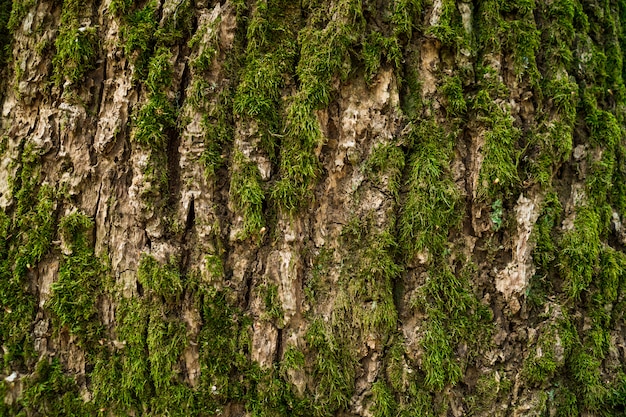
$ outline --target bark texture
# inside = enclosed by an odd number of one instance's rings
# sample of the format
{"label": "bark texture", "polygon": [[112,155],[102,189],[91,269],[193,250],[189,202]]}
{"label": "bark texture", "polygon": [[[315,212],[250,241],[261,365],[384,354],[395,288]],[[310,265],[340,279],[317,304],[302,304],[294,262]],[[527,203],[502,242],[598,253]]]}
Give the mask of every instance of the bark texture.
{"label": "bark texture", "polygon": [[626,413],[626,228],[626,95],[623,60],[626,43],[626,1],[622,0],[430,0],[225,0],[0,0],[0,156],[0,414],[10,416],[167,416],[614,416]]}

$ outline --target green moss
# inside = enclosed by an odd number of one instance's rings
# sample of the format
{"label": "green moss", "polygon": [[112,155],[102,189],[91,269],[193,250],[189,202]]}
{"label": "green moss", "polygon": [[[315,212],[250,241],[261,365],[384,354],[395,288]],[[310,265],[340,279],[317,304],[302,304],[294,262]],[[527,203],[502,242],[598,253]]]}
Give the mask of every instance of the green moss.
{"label": "green moss", "polygon": [[116,314],[116,329],[119,341],[125,344],[124,350],[120,360],[121,373],[114,378],[118,381],[114,388],[119,389],[112,397],[125,409],[131,409],[136,407],[140,410],[144,407],[140,404],[147,402],[153,394],[153,387],[151,383],[149,364],[147,360],[148,353],[146,340],[150,311],[147,304],[137,299],[123,299],[119,305]]}
{"label": "green moss", "polygon": [[257,122],[261,148],[269,155],[271,160],[275,160],[276,156],[275,143],[282,129],[280,116],[281,106],[280,94],[284,84],[284,73],[292,69],[294,56],[293,44],[283,49],[261,55],[257,53],[249,55],[242,79],[239,84],[234,98],[233,109],[236,115],[247,117]]}
{"label": "green moss", "polygon": [[150,55],[155,43],[153,36],[158,27],[157,12],[157,3],[153,1],[149,1],[143,8],[135,10],[125,17],[125,24],[121,29],[121,35],[124,42],[124,50],[127,55],[132,55],[134,64],[134,76],[136,80],[144,79],[147,74],[147,67]]}
{"label": "green moss", "polygon": [[265,192],[261,185],[261,177],[257,166],[251,161],[247,160],[243,154],[239,152],[234,157],[235,169],[231,178],[230,193],[243,218],[243,226],[241,231],[238,236],[239,239],[245,239],[252,236],[260,237],[260,231],[265,223],[263,216],[263,202],[265,199]]}
{"label": "green moss", "polygon": [[427,330],[421,342],[425,350],[422,367],[425,371],[425,377],[424,384],[427,389],[432,390],[439,391],[443,389],[445,385],[449,383],[455,386],[462,376],[462,371],[460,365],[455,359],[454,347],[441,320],[433,317],[429,317]]}
{"label": "green moss", "polygon": [[66,81],[74,84],[80,81],[86,72],[94,68],[99,51],[98,36],[95,27],[79,27],[77,19],[72,25],[68,22],[64,24],[62,18],[62,24],[60,32],[55,41],[56,53],[53,60],[55,82],[61,84]]}
{"label": "green moss", "polygon": [[539,338],[536,344],[536,349],[525,359],[523,367],[523,375],[528,382],[533,385],[541,385],[552,379],[555,375],[556,371],[564,365],[563,362],[558,360],[558,349],[565,350],[558,331],[558,326],[551,326],[540,334]]}
{"label": "green moss", "polygon": [[397,407],[393,393],[388,385],[384,382],[378,379],[372,386],[371,390],[373,398],[373,417],[392,417],[396,415],[396,409]]}
{"label": "green moss", "polygon": [[149,186],[144,189],[142,196],[146,202],[151,203],[168,193],[169,180],[167,167],[168,161],[168,145],[172,136],[176,134],[178,110],[172,101],[167,97],[167,91],[171,84],[173,73],[171,61],[172,57],[171,51],[165,47],[158,47],[149,59],[147,65],[147,73],[143,81],[148,91],[148,100],[139,110],[133,119],[135,127],[132,134],[132,140],[138,143],[149,151],[149,159],[143,170],[144,177]]}
{"label": "green moss", "polygon": [[[15,219],[14,227],[23,233],[21,241],[21,245],[17,250],[14,269],[14,277],[19,278],[24,277],[28,270],[33,269],[46,253],[50,250],[52,238],[55,232],[55,205],[54,200],[55,196],[52,188],[48,185],[42,185],[37,192],[35,200],[28,211],[18,203],[18,209]],[[21,192],[27,190],[23,186],[15,197],[19,200],[26,199],[26,195]]]}
{"label": "green moss", "polygon": [[575,229],[565,234],[560,242],[559,263],[559,267],[565,281],[565,285],[568,295],[576,300],[580,299],[582,293],[588,290],[594,276],[594,272],[599,258],[601,245],[599,232],[601,229],[599,223],[600,219],[598,215],[592,208],[585,206],[580,206],[577,210],[574,223]]}
{"label": "green moss", "polygon": [[536,56],[541,44],[540,32],[537,28],[533,12],[535,5],[535,1],[528,1],[525,5],[521,4],[516,4],[517,8],[524,9],[523,17],[519,19],[507,22],[504,47],[512,52],[514,70],[519,80],[528,80],[531,85],[536,85],[542,77],[537,67]]}
{"label": "green moss", "polygon": [[273,321],[279,329],[284,326],[283,319],[284,321],[284,312],[282,308],[282,304],[280,299],[278,295],[278,289],[277,285],[273,284],[269,284],[264,286],[259,289],[262,293],[265,306],[265,314],[269,320]]}
{"label": "green moss", "polygon": [[151,97],[148,101],[139,111],[135,119],[136,128],[133,139],[139,143],[156,149],[160,151],[165,150],[168,140],[168,130],[173,129],[176,125],[176,110],[164,94],[157,94]]}
{"label": "green moss", "polygon": [[[395,255],[397,248],[394,236],[388,231],[376,231],[367,220],[364,222],[355,222],[355,228],[344,228],[342,235],[345,246],[351,251],[351,256],[344,261],[340,273],[339,301],[337,307],[337,323],[342,333],[346,331],[357,331],[363,336],[370,334],[380,337],[384,340],[397,328],[397,313],[393,298],[393,284],[404,268],[396,262]],[[346,323],[351,323],[349,329]]]}
{"label": "green moss", "polygon": [[599,288],[601,292],[602,301],[610,303],[614,303],[618,301],[621,286],[626,282],[626,255],[622,252],[604,245],[601,251],[599,264],[600,268],[599,278],[600,278]]}
{"label": "green moss", "polygon": [[33,376],[25,378],[23,391],[18,399],[18,404],[22,409],[20,414],[31,415],[60,416],[93,416],[96,411],[90,403],[85,403],[80,396],[79,388],[74,378],[67,375],[67,371],[63,370],[57,359],[49,360],[44,358],[38,362]]}
{"label": "green moss", "polygon": [[134,140],[143,145],[161,152],[166,150],[168,139],[168,132],[176,127],[176,121],[177,113],[175,107],[168,99],[164,91],[170,84],[172,79],[171,52],[166,48],[159,48],[149,62],[148,66],[149,70],[145,82],[149,95],[148,102],[140,109],[135,119],[136,128],[133,137]]}
{"label": "green moss", "polygon": [[217,255],[206,255],[205,260],[206,267],[209,277],[213,280],[217,280],[221,279],[224,275],[224,269],[223,262],[221,257]]}
{"label": "green moss", "polygon": [[184,45],[191,36],[196,24],[196,17],[192,2],[189,0],[183,0],[175,6],[174,12],[166,17],[154,34],[157,47],[162,47],[173,48],[180,45]]}
{"label": "green moss", "polygon": [[35,356],[33,349],[30,332],[36,309],[36,302],[28,284],[28,275],[50,250],[53,237],[56,232],[55,193],[49,185],[40,185],[40,155],[33,149],[32,144],[25,144],[21,153],[16,177],[11,180],[12,192],[14,199],[14,209],[8,212],[2,211],[0,218],[0,239],[4,241],[0,247],[0,302],[3,307],[0,311],[0,342],[3,347],[1,356],[5,364],[13,367],[24,366]]}
{"label": "green moss", "polygon": [[447,101],[446,106],[446,110],[450,116],[460,116],[464,115],[467,109],[467,104],[465,100],[461,80],[458,76],[453,76],[447,78],[441,88],[443,94]]}
{"label": "green moss", "polygon": [[313,149],[323,140],[316,116],[312,113],[312,109],[307,106],[304,102],[296,101],[288,109],[287,142],[281,147],[280,170],[282,178],[273,186],[271,197],[289,212],[294,212],[300,207],[312,196],[311,188],[313,179],[317,177],[320,168],[318,160],[313,153]]}
{"label": "green moss", "polygon": [[385,357],[385,374],[390,387],[394,393],[406,393],[408,388],[408,378],[409,374],[405,356],[406,354],[405,344],[403,339],[399,337],[395,337],[390,342],[389,349]]}
{"label": "green moss", "polygon": [[163,266],[152,256],[144,254],[142,255],[137,273],[137,280],[143,286],[145,290],[165,299],[169,301],[175,302],[179,300],[183,291],[183,285],[176,259],[171,259],[167,265]]}
{"label": "green moss", "polygon": [[35,6],[36,2],[33,0],[20,0],[16,1],[13,1],[11,5],[9,18],[7,22],[7,28],[11,31],[15,31],[22,24],[23,20],[31,9]]}
{"label": "green moss", "polygon": [[202,389],[210,396],[204,401],[215,401],[217,405],[225,405],[230,399],[242,401],[246,395],[245,382],[239,376],[246,375],[249,365],[248,352],[251,347],[248,332],[251,321],[228,302],[228,295],[211,287],[198,287],[198,293],[199,297],[198,302],[203,325],[197,339],[201,367],[200,382]]}
{"label": "green moss", "polygon": [[[286,129],[281,148],[279,170],[281,177],[272,190],[272,197],[285,210],[293,213],[303,206],[311,197],[311,189],[319,171],[319,162],[313,151],[323,142],[323,136],[314,111],[327,106],[331,98],[333,78],[338,77],[346,77],[351,66],[350,46],[357,43],[364,26],[362,3],[354,0],[340,0],[329,10],[322,12],[335,17],[319,29],[314,25],[310,24],[300,31],[298,38],[300,49],[300,57],[296,70],[296,76],[300,83],[300,88],[287,105]],[[318,19],[324,21],[320,14],[314,14]]]}
{"label": "green moss", "polygon": [[607,388],[603,382],[600,375],[601,360],[595,358],[591,355],[579,349],[572,356],[569,361],[569,369],[572,373],[573,379],[577,385],[577,389],[582,406],[588,410],[593,411],[597,411],[603,407],[609,393]]}
{"label": "green moss", "polygon": [[[479,349],[490,339],[491,311],[480,302],[472,292],[469,279],[474,272],[472,264],[467,264],[455,274],[450,269],[443,258],[431,266],[426,284],[421,288],[414,306],[429,316],[425,324],[425,332],[421,344],[424,350],[424,357],[422,361],[422,369],[425,374],[424,385],[428,390],[441,391],[446,384],[455,385],[462,377],[464,364],[477,354]],[[463,358],[456,355],[457,347],[462,343],[467,346],[467,353]]]}
{"label": "green moss", "polygon": [[303,352],[292,345],[289,345],[285,350],[281,364],[281,370],[283,373],[289,370],[300,370],[304,368],[305,364],[305,357]]}
{"label": "green moss", "polygon": [[180,381],[181,369],[179,365],[183,349],[188,344],[186,326],[181,319],[171,315],[166,305],[160,302],[158,297],[150,296],[139,299],[123,299],[116,314],[118,339],[123,345],[123,351],[104,354],[96,361],[92,377],[92,382],[95,404],[102,408],[123,414],[136,412],[160,415],[187,415],[195,408],[195,396],[191,389]]}
{"label": "green moss", "polygon": [[148,62],[148,72],[146,77],[144,83],[147,88],[150,95],[153,96],[157,95],[163,92],[163,89],[171,84],[173,76],[172,63],[171,65],[172,53],[167,47],[158,47]]}
{"label": "green moss", "polygon": [[611,390],[609,402],[612,407],[616,410],[626,410],[626,375],[622,372],[620,372]]}
{"label": "green moss", "polygon": [[476,111],[478,120],[484,123],[488,130],[484,134],[485,143],[482,150],[484,157],[479,174],[478,197],[482,199],[489,198],[493,199],[510,197],[519,185],[520,181],[517,167],[521,151],[518,147],[518,142],[521,134],[520,129],[513,125],[513,119],[508,108],[502,107],[494,102],[495,96],[493,90],[500,88],[496,85],[490,94],[487,89],[481,90],[474,99],[472,105],[473,110]]}
{"label": "green moss", "polygon": [[363,165],[362,170],[376,186],[386,187],[397,200],[399,193],[401,187],[402,175],[405,164],[405,156],[403,151],[398,144],[390,143],[378,143],[372,150],[370,155]]}
{"label": "green moss", "polygon": [[481,2],[480,6],[475,13],[477,17],[477,38],[478,44],[484,48],[485,53],[493,53],[500,50],[502,43],[502,39],[506,39],[504,35],[506,27],[504,20],[501,15],[501,6],[505,3],[494,0],[490,0]]}
{"label": "green moss", "polygon": [[540,215],[535,224],[531,237],[535,244],[532,254],[533,262],[538,268],[537,273],[531,278],[530,285],[527,291],[528,300],[535,306],[539,307],[543,305],[546,300],[548,295],[554,291],[553,284],[553,273],[558,255],[555,228],[560,224],[562,212],[562,207],[557,195],[553,192],[549,192],[545,197]]}
{"label": "green moss", "polygon": [[579,415],[579,411],[575,394],[565,387],[561,387],[556,390],[555,396],[556,412],[556,416],[561,417],[567,417],[577,415]]}
{"label": "green moss", "polygon": [[458,220],[459,192],[451,178],[449,170],[453,149],[454,136],[445,132],[442,128],[433,122],[426,121],[419,124],[414,124],[408,136],[411,150],[408,157],[408,175],[406,181],[407,192],[406,199],[403,203],[398,223],[399,229],[399,240],[407,257],[411,258],[424,251],[439,253],[443,251],[447,245],[449,229],[457,224]]}
{"label": "green moss", "polygon": [[112,0],[109,5],[108,10],[110,13],[119,18],[123,18],[123,17],[127,16],[130,11],[133,4],[133,0]]}
{"label": "green moss", "polygon": [[622,130],[615,116],[610,112],[598,109],[595,97],[587,90],[583,93],[583,104],[585,112],[585,122],[589,129],[591,143],[595,145],[603,145],[610,149],[614,147],[622,139]]}
{"label": "green moss", "polygon": [[52,293],[48,306],[55,314],[60,326],[67,326],[71,334],[77,336],[80,347],[88,350],[93,348],[97,340],[101,337],[103,326],[98,317],[97,302],[103,287],[103,275],[107,273],[105,267],[95,255],[87,239],[87,235],[93,227],[93,221],[83,214],[77,212],[67,216],[60,221],[59,230],[71,254],[63,256],[63,261],[59,269],[58,280],[51,285]]}
{"label": "green moss", "polygon": [[459,47],[467,46],[466,42],[465,33],[462,26],[461,17],[454,1],[450,0],[443,0],[441,4],[441,11],[438,22],[434,25],[428,27],[427,34],[431,35],[438,39],[445,45]]}
{"label": "green moss", "polygon": [[482,375],[476,382],[472,395],[468,396],[466,401],[472,413],[477,413],[489,411],[493,404],[498,400],[496,399],[508,396],[512,387],[512,382],[497,371]]}
{"label": "green moss", "polygon": [[323,246],[314,257],[313,256],[311,273],[309,278],[306,282],[304,290],[307,303],[313,305],[319,297],[325,295],[324,286],[324,278],[328,276],[330,269],[333,256],[333,251]]}
{"label": "green moss", "polygon": [[504,214],[502,204],[502,200],[497,200],[493,201],[491,208],[490,219],[492,223],[494,231],[498,231],[502,227],[503,223],[503,216]]}
{"label": "green moss", "polygon": [[363,42],[361,55],[365,66],[365,78],[370,83],[376,75],[383,64],[386,63],[390,64],[396,69],[401,68],[402,62],[402,53],[400,47],[399,42],[397,37],[387,37],[377,31],[372,31],[367,36]]}
{"label": "green moss", "polygon": [[343,338],[338,338],[327,328],[327,324],[320,319],[315,319],[311,323],[305,337],[308,347],[313,355],[314,359],[312,375],[316,384],[311,391],[312,398],[313,416],[333,416],[337,411],[346,409],[354,390],[354,380],[356,365],[355,360],[345,345]]}
{"label": "green moss", "polygon": [[227,146],[233,141],[232,98],[228,91],[222,91],[218,96],[215,102],[210,105],[203,119],[202,123],[205,133],[205,149],[200,158],[201,161],[205,167],[205,176],[210,177],[215,175],[218,169],[224,166],[226,159],[226,152]]}
{"label": "green moss", "polygon": [[182,369],[178,368],[178,363],[186,345],[187,347],[186,325],[180,318],[169,316],[165,307],[151,309],[149,323],[147,329],[146,345],[148,353],[148,358],[151,378],[155,391],[156,395],[165,395],[169,394],[169,390],[174,388],[181,377]]}
{"label": "green moss", "polygon": [[218,29],[221,22],[221,17],[217,17],[216,19],[209,23],[198,29],[195,35],[188,41],[188,47],[193,50],[197,48],[201,50],[194,59],[190,61],[190,65],[195,71],[200,72],[208,71],[211,68],[212,62],[219,50]]}
{"label": "green moss", "polygon": [[573,54],[571,49],[572,43],[575,39],[576,31],[574,27],[574,22],[580,6],[579,2],[568,0],[560,0],[549,4],[541,3],[541,11],[549,20],[550,24],[547,25],[542,35],[542,47],[545,57],[554,57],[547,65],[553,72],[563,65],[568,66],[573,60]]}
{"label": "green moss", "polygon": [[419,24],[419,18],[421,14],[423,6],[421,0],[394,0],[392,5],[391,22],[393,27],[394,35],[410,38],[414,30]]}

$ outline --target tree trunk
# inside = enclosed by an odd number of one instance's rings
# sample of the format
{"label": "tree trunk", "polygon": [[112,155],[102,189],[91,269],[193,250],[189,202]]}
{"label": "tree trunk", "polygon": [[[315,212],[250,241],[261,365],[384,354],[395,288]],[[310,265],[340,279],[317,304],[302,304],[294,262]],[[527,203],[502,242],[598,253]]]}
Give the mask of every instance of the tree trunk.
{"label": "tree trunk", "polygon": [[624,416],[626,404],[626,139],[626,96],[622,48],[626,48],[626,0],[475,1],[463,0],[225,0],[104,0],[0,0],[0,147],[0,396],[0,415],[43,416],[475,416]]}

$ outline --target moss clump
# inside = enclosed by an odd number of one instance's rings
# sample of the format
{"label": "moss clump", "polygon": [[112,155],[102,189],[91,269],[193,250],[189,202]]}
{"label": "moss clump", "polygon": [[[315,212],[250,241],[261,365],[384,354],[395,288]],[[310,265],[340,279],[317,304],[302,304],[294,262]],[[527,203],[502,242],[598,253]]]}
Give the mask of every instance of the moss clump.
{"label": "moss clump", "polygon": [[99,51],[98,35],[95,27],[89,27],[81,26],[80,17],[86,7],[85,1],[79,0],[64,0],[62,9],[60,30],[55,42],[56,53],[53,59],[54,75],[57,85],[66,82],[74,84],[81,80],[86,72],[94,68]]}
{"label": "moss clump", "polygon": [[[395,331],[397,324],[397,313],[393,296],[393,289],[394,281],[398,279],[403,269],[396,261],[395,257],[398,248],[395,238],[389,230],[377,231],[375,227],[371,225],[370,220],[360,221],[356,218],[342,230],[342,236],[345,246],[351,253],[350,257],[344,261],[340,273],[338,296],[339,301],[337,307],[337,325],[341,334],[348,331],[356,332],[364,339],[368,334],[384,340]],[[393,231],[393,220],[390,227]]]}
{"label": "moss clump", "polygon": [[277,143],[283,130],[282,116],[284,111],[281,96],[286,83],[290,82],[295,68],[295,61],[297,54],[296,33],[300,17],[298,8],[288,1],[280,1],[272,2],[258,1],[248,24],[246,37],[248,42],[245,54],[246,58],[234,99],[234,113],[246,120],[254,121],[258,131],[255,136],[261,148],[272,161],[276,161],[277,151]]}
{"label": "moss clump", "polygon": [[219,51],[218,29],[221,22],[221,17],[218,16],[216,19],[198,29],[196,33],[189,41],[187,45],[191,50],[199,49],[197,56],[190,61],[191,67],[197,72],[209,71],[215,57]]}
{"label": "moss clump", "polygon": [[164,299],[174,301],[178,300],[182,294],[183,290],[183,285],[182,281],[176,260],[172,259],[167,265],[163,266],[153,257],[144,254],[141,259],[137,275],[138,282],[143,286],[145,290]]}
{"label": "moss clump", "polygon": [[124,14],[120,13],[122,21],[121,32],[125,53],[132,58],[134,66],[133,78],[137,81],[144,81],[148,75],[150,59],[159,48],[168,48],[181,43],[190,36],[192,25],[193,15],[189,0],[185,0],[178,4],[174,13],[165,20],[161,26],[159,22],[159,4],[154,1],[149,1],[141,8],[131,8],[132,4],[123,0],[112,2],[116,11],[124,10]]}
{"label": "moss clump", "polygon": [[147,75],[147,67],[152,49],[155,43],[153,36],[156,31],[158,26],[157,14],[157,3],[153,1],[149,1],[143,8],[135,10],[128,14],[124,15],[125,24],[121,30],[122,39],[124,39],[124,50],[126,54],[133,57],[134,65],[134,77],[138,80],[145,78]]}
{"label": "moss clump", "polygon": [[223,262],[221,257],[217,255],[206,255],[205,258],[206,269],[211,280],[217,280],[221,279],[224,275],[224,269]]}
{"label": "moss clump", "polygon": [[547,300],[548,294],[554,291],[554,274],[556,263],[558,256],[558,244],[555,229],[560,222],[563,209],[556,193],[550,192],[545,197],[541,213],[536,223],[531,237],[535,244],[532,254],[534,264],[538,267],[537,272],[531,279],[529,287],[526,294],[531,305],[538,307],[542,306]]}
{"label": "moss clump", "polygon": [[[473,272],[471,264],[455,273],[449,267],[439,261],[430,268],[428,280],[415,301],[415,306],[427,314],[428,319],[425,323],[425,332],[421,343],[424,350],[422,369],[425,375],[423,384],[428,390],[441,391],[446,384],[455,385],[462,379],[464,364],[477,354],[482,345],[489,340],[491,313],[488,307],[481,304],[472,291],[469,278]],[[457,347],[462,343],[467,345],[468,352],[466,357],[456,357]]]}
{"label": "moss clump", "polygon": [[176,127],[176,121],[177,113],[175,108],[163,93],[159,93],[149,98],[147,103],[140,109],[135,118],[135,123],[136,129],[133,138],[136,142],[153,149],[158,152],[164,152],[167,146],[169,140],[168,133]]}
{"label": "moss clump", "polygon": [[[209,394],[208,398],[220,406],[225,405],[229,398],[242,400],[246,392],[239,376],[245,373],[248,366],[247,350],[249,346],[249,338],[247,332],[250,321],[229,303],[227,294],[210,287],[203,289],[199,287],[198,301],[203,324],[199,334],[197,342],[199,347],[201,368],[200,381],[204,391]],[[216,386],[213,394],[212,386]]]}
{"label": "moss clump", "polygon": [[418,25],[418,20],[421,14],[423,6],[422,0],[397,0],[393,2],[391,10],[391,22],[393,29],[394,35],[398,37],[402,37],[406,39],[410,38],[413,32]]}
{"label": "moss clump", "polygon": [[265,193],[261,183],[261,177],[257,166],[251,161],[246,160],[245,156],[238,152],[235,156],[235,170],[231,178],[230,192],[237,207],[241,211],[243,219],[243,226],[238,238],[243,239],[253,236],[260,237],[259,233],[265,222],[263,216],[263,203],[265,199]]}
{"label": "moss clump", "polygon": [[96,362],[91,376],[95,403],[120,413],[139,412],[162,414],[178,410],[182,413],[190,409],[181,407],[181,391],[186,400],[193,402],[190,389],[179,381],[180,369],[179,362],[184,348],[187,344],[186,327],[182,320],[172,315],[171,310],[154,296],[140,299],[123,299],[116,314],[118,339],[123,345],[121,352],[104,353]]}
{"label": "moss clump", "polygon": [[[341,0],[328,11],[321,5],[308,5],[312,10],[312,22],[299,32],[298,38],[300,46],[300,59],[296,68],[296,75],[301,87],[289,102],[287,108],[285,136],[281,146],[279,170],[281,177],[272,190],[272,197],[285,210],[293,213],[303,205],[311,196],[311,189],[319,171],[319,162],[313,151],[323,142],[323,136],[314,111],[328,105],[331,97],[333,79],[337,76],[346,76],[351,66],[350,46],[357,43],[364,26],[363,12],[361,2],[350,0]],[[332,16],[332,20],[325,21],[327,16]]]}
{"label": "moss clump", "polygon": [[388,385],[384,381],[378,380],[372,385],[373,407],[373,417],[392,417],[396,415],[397,405],[392,391]]}
{"label": "moss clump", "polygon": [[81,80],[86,72],[94,68],[99,47],[96,29],[92,27],[79,27],[63,26],[55,42],[56,54],[53,60],[53,64],[55,69],[55,77],[57,84],[67,81],[73,84]]}
{"label": "moss clump", "polygon": [[310,276],[305,285],[304,291],[307,303],[312,305],[325,293],[323,283],[324,278],[327,276],[330,269],[333,256],[333,251],[323,246],[313,258],[313,266],[310,273]]}
{"label": "moss clump", "polygon": [[[224,52],[224,61],[220,63],[226,78],[218,83],[208,81],[214,62],[221,56],[219,38],[221,18],[218,17],[200,28],[187,44],[192,51],[191,68],[192,80],[187,91],[187,101],[193,110],[201,114],[202,120],[201,124],[204,134],[204,143],[205,147],[200,157],[200,162],[205,166],[205,177],[214,178],[216,173],[229,161],[229,149],[233,141],[235,122],[233,104],[233,98],[235,94],[235,87],[241,63],[237,53],[242,51],[243,28],[238,31],[232,49]],[[237,14],[237,20],[241,21],[243,17]]]}
{"label": "moss clump", "polygon": [[577,300],[581,298],[582,293],[588,290],[594,276],[594,272],[599,258],[601,245],[600,240],[600,232],[601,228],[599,223],[600,219],[596,212],[591,208],[586,206],[582,206],[577,209],[576,218],[574,222],[575,229],[565,234],[560,242],[559,265],[565,281],[565,286],[570,297]]}
{"label": "moss clump", "polygon": [[385,186],[397,200],[399,193],[401,187],[402,175],[405,164],[405,155],[399,144],[389,143],[382,144],[378,143],[372,150],[370,155],[363,165],[362,170],[376,186]]}
{"label": "moss clump", "polygon": [[327,324],[320,319],[315,319],[310,325],[306,335],[307,346],[314,355],[313,372],[312,374],[316,384],[311,393],[313,397],[312,403],[313,415],[317,417],[334,415],[338,411],[347,408],[354,389],[355,361],[343,339],[337,337],[327,328]]}
{"label": "moss clump", "polygon": [[278,286],[274,284],[269,284],[261,287],[260,289],[261,293],[262,291],[265,308],[265,313],[264,313],[269,320],[273,321],[278,328],[284,327],[284,313],[281,301],[278,295]]}
{"label": "moss clump", "polygon": [[[199,159],[205,167],[205,175],[208,177],[214,177],[218,170],[224,166],[227,160],[228,150],[228,146],[233,142],[233,126],[234,124],[232,119],[233,107],[231,90],[226,89],[216,94],[215,100],[207,104],[203,104],[204,116],[203,114],[202,124],[205,134],[205,148]],[[198,89],[204,97],[213,95],[215,91],[215,87],[207,84],[200,80],[196,82],[194,89]]]}
{"label": "moss clump", "polygon": [[103,277],[106,273],[106,268],[95,255],[86,237],[93,227],[93,221],[83,214],[77,212],[63,218],[59,224],[59,229],[70,253],[69,255],[64,255],[59,271],[58,280],[52,284],[52,295],[48,305],[55,314],[60,326],[67,326],[71,334],[77,336],[80,346],[88,350],[93,348],[103,331],[103,327],[98,317],[97,303],[104,284]]}
{"label": "moss clump", "polygon": [[75,416],[92,416],[97,412],[91,403],[85,403],[81,397],[78,385],[73,377],[69,376],[66,370],[63,370],[57,359],[51,360],[44,358],[38,362],[33,375],[25,378],[23,391],[18,399],[19,411],[16,415],[42,415],[54,417],[58,417],[70,415]]}
{"label": "moss clump", "polygon": [[146,345],[148,352],[148,358],[150,365],[150,373],[152,382],[157,395],[169,394],[169,389],[174,388],[179,382],[179,375],[182,370],[177,366],[184,349],[187,345],[186,326],[184,322],[175,316],[169,316],[166,308],[159,306],[151,311],[149,323],[147,329]]}
{"label": "moss clump", "polygon": [[397,69],[401,68],[402,64],[402,54],[398,38],[394,36],[387,37],[377,31],[372,31],[367,35],[362,43],[362,50],[361,54],[365,68],[365,77],[368,82],[371,82],[384,63],[388,63],[392,65]]}
{"label": "moss clump", "polygon": [[602,381],[600,373],[601,360],[579,349],[577,349],[569,360],[569,370],[572,372],[573,380],[577,385],[577,396],[580,400],[582,406],[589,411],[598,411],[604,407],[609,393],[607,387]]}
{"label": "moss clump", "polygon": [[425,121],[419,124],[413,124],[407,140],[410,148],[407,165],[409,170],[406,182],[407,191],[406,199],[403,203],[398,223],[399,229],[399,240],[406,255],[412,257],[424,252],[441,253],[447,246],[449,229],[458,223],[459,192],[450,176],[449,170],[453,149],[454,135],[445,132],[443,128],[430,121]]}
{"label": "moss clump", "polygon": [[444,44],[449,47],[459,48],[467,45],[467,40],[462,25],[461,16],[454,0],[444,0],[441,4],[441,12],[438,21],[427,29],[427,34],[428,34],[436,38]]}
{"label": "moss clump", "polygon": [[460,77],[458,76],[451,76],[446,79],[442,86],[442,92],[447,101],[446,106],[446,110],[449,115],[457,117],[462,116],[467,112],[467,104],[465,99]]}
{"label": "moss clump", "polygon": [[541,385],[551,380],[555,375],[558,369],[564,365],[565,347],[560,337],[558,325],[553,325],[541,333],[537,341],[535,351],[524,361],[523,375],[530,384],[535,385]]}
{"label": "moss clump", "polygon": [[508,396],[512,387],[512,383],[508,378],[497,371],[493,371],[483,375],[477,380],[472,394],[467,397],[466,401],[472,413],[477,413],[489,411],[499,397],[500,398]]}
{"label": "moss clump", "polygon": [[8,213],[3,210],[0,216],[0,259],[0,301],[4,307],[0,311],[0,343],[3,347],[1,355],[5,365],[10,365],[15,369],[30,362],[34,354],[32,348],[30,332],[36,309],[36,303],[28,284],[29,274],[49,251],[53,237],[56,232],[55,193],[49,185],[41,185],[40,157],[30,144],[25,144],[21,153],[16,177],[11,182],[13,195],[15,202],[13,211]]}
{"label": "moss clump", "polygon": [[145,178],[149,185],[143,192],[143,197],[150,202],[162,195],[168,193],[168,186],[169,182],[167,166],[168,160],[168,146],[171,137],[176,133],[178,112],[175,106],[168,97],[166,92],[172,80],[171,52],[168,48],[162,47],[156,50],[148,63],[148,72],[144,82],[148,90],[148,100],[137,113],[134,121],[135,127],[132,139],[150,151],[149,161],[143,169]]}
{"label": "moss clump", "polygon": [[[502,87],[497,85],[490,86],[491,94],[488,89],[481,90],[475,97],[472,103],[472,109],[476,112],[476,116],[479,121],[485,124],[487,130],[484,134],[485,143],[482,150],[484,157],[479,176],[478,197],[482,199],[488,199],[509,198],[520,184],[520,180],[517,169],[520,152],[518,143],[521,134],[520,129],[514,126],[512,117],[507,107],[502,102],[499,106],[495,100],[498,94],[497,90]],[[496,76],[487,70],[485,78],[488,79]]]}

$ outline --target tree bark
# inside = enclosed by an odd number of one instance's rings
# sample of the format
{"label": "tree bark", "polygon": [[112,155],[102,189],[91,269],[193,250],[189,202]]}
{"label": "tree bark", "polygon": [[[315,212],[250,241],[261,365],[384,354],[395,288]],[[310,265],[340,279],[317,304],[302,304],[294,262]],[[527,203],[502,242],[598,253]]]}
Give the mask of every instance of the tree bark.
{"label": "tree bark", "polygon": [[90,1],[0,0],[0,105],[0,359],[0,414],[35,416],[95,415],[268,416],[623,416],[626,408],[626,229],[626,179],[624,53],[626,46],[626,0],[477,1],[365,0]]}

